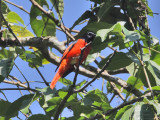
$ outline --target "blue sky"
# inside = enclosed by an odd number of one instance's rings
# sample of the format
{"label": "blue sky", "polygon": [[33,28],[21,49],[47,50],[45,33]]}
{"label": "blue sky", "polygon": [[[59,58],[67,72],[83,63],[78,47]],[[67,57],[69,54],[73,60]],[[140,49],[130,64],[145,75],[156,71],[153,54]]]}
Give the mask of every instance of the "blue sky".
{"label": "blue sky", "polygon": [[[64,3],[64,14],[63,19],[65,26],[70,27],[72,26],[74,22],[77,18],[81,16],[82,13],[88,9],[90,9],[90,2],[85,0],[65,0]],[[16,63],[20,69],[24,74],[29,81],[42,81],[42,80],[35,69],[33,69],[29,68],[27,63],[23,61],[18,58],[16,61]],[[151,34],[155,36],[160,39],[159,29],[160,27],[160,15],[154,15],[154,17],[149,17],[149,26],[151,29]],[[50,82],[54,76],[55,74],[55,70],[56,66],[52,64],[49,64],[39,68],[42,73],[47,81]],[[9,5],[10,9],[16,12],[21,16],[24,21],[26,25],[29,24],[29,15],[22,11],[11,5]],[[160,7],[159,9],[160,1],[160,0],[149,0],[149,5],[153,11],[153,12],[158,13],[160,13]],[[10,102],[12,102],[18,98],[19,96],[20,98],[20,93],[17,91],[5,91],[6,95]],[[28,11],[30,10],[31,4],[28,0],[9,0],[21,6],[22,6]],[[38,107],[37,109],[37,106],[39,106],[37,102],[33,102],[35,103],[31,105],[31,109],[34,115],[35,114],[40,113],[44,113],[44,111]],[[102,83],[102,79],[100,79],[95,82],[87,90],[91,90],[96,88],[101,89]],[[11,71],[11,75],[14,75],[19,79],[23,81],[22,75],[18,72],[18,70],[14,67],[12,73]],[[57,34],[57,38],[61,41],[66,40],[66,35],[65,37],[64,33],[58,31]],[[112,102],[112,104],[114,107],[118,105],[120,101],[119,97]],[[91,80],[86,77],[82,77],[80,74],[77,80],[81,81],[84,79],[89,80]],[[125,80],[129,77],[125,74],[122,74],[118,76]],[[43,84],[37,83],[36,84],[32,84],[32,86],[47,87]],[[4,88],[10,87],[14,87],[6,84],[0,84],[0,87],[6,87]],[[66,116],[71,115],[71,113],[67,111],[62,113],[62,115]],[[71,74],[66,77],[71,80],[73,79],[74,75],[74,73]],[[57,83],[57,87],[58,89],[62,87],[62,83]],[[106,53],[109,52],[105,50],[101,53],[105,56],[107,56]],[[78,26],[74,29],[80,30],[83,26]],[[32,31],[30,25],[26,28]],[[28,92],[23,90],[23,94],[28,94]],[[4,98],[2,94],[0,94],[0,98]],[[57,52],[55,53],[60,56],[61,56],[61,54]],[[106,93],[106,89],[104,89],[105,94]],[[20,115],[21,118],[24,115]]]}

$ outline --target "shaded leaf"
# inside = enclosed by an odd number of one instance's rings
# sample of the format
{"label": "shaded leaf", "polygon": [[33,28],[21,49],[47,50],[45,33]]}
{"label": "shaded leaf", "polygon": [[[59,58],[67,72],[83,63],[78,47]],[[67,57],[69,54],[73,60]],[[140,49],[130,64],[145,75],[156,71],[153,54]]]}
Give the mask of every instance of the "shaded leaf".
{"label": "shaded leaf", "polygon": [[12,69],[14,64],[14,60],[15,54],[14,55],[15,52],[11,50],[9,50],[2,48],[0,51],[0,82],[2,82],[6,76],[7,78]]}
{"label": "shaded leaf", "polygon": [[11,11],[5,2],[1,1],[1,9],[3,14],[7,14]]}
{"label": "shaded leaf", "polygon": [[51,120],[48,116],[41,114],[36,114],[34,115],[33,115],[26,120]]}
{"label": "shaded leaf", "polygon": [[24,109],[26,113],[25,107],[26,108],[27,106],[27,110],[28,109],[33,99],[34,95],[35,94],[28,94],[30,95],[25,95],[21,97],[12,103],[8,109],[6,113],[8,118],[10,118],[16,116],[18,113],[18,111],[22,110],[23,113]]}
{"label": "shaded leaf", "polygon": [[128,52],[127,54],[126,52],[127,57],[129,58],[134,62],[140,66],[141,65],[138,58],[137,59],[137,55],[136,57],[133,53]]}
{"label": "shaded leaf", "polygon": [[0,100],[0,116],[7,116],[6,112],[10,106],[11,104],[12,103],[2,100]]}
{"label": "shaded leaf", "polygon": [[[128,58],[126,54],[121,52],[119,52],[114,55],[116,56],[114,56],[106,69],[109,70],[114,70],[122,68],[127,66],[131,64],[132,62],[133,61],[129,58]],[[101,69],[108,60],[110,55],[109,56],[101,61],[98,65]]]}
{"label": "shaded leaf", "polygon": [[56,11],[58,15],[60,21],[62,19],[64,11],[64,4],[63,0],[50,0]]}
{"label": "shaded leaf", "polygon": [[77,25],[84,20],[85,20],[91,17],[92,16],[92,12],[87,10],[87,11],[84,12],[81,16],[82,17],[77,18],[79,19],[75,21],[75,22],[70,29],[71,30]]}
{"label": "shaded leaf", "polygon": [[149,120],[153,120],[154,118],[154,112],[151,105],[147,104],[137,104],[135,107],[133,118],[133,119],[140,120],[144,120],[148,119]]}
{"label": "shaded leaf", "polygon": [[156,84],[159,85],[160,85],[160,66],[156,63],[154,61],[150,60],[149,62],[148,60],[148,66],[147,67],[148,69],[154,77],[156,81]]}

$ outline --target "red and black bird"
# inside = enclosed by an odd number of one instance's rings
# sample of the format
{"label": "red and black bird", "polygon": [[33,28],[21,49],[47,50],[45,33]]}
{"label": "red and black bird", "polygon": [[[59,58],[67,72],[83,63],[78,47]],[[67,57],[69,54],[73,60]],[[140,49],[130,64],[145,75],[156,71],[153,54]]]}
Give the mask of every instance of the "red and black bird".
{"label": "red and black bird", "polygon": [[91,44],[87,45],[90,42],[94,40],[95,36],[96,35],[92,32],[88,32],[86,33],[81,37],[83,38],[80,38],[76,41],[74,42],[70,45],[68,47],[63,54],[63,55],[60,62],[59,66],[56,68],[60,67],[59,68],[51,83],[50,88],[53,89],[58,80],[62,77],[63,78],[69,74],[71,72],[75,70],[74,64],[77,67],[78,66],[81,53],[81,49],[85,47],[86,46],[86,47],[83,52],[82,58],[81,59],[80,64],[86,59],[91,49]]}

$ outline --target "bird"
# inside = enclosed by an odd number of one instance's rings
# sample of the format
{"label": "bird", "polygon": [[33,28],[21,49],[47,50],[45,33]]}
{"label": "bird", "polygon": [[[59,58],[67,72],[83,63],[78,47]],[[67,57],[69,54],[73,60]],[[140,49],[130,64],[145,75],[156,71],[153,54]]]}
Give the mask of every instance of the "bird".
{"label": "bird", "polygon": [[[51,82],[50,87],[51,89],[55,89],[54,88],[57,82],[60,78],[63,78],[73,71],[74,71],[76,67],[77,67],[79,63],[82,64],[83,60],[84,62],[90,52],[91,48],[91,44],[87,44],[91,42],[95,39],[95,35],[96,36],[93,32],[86,32],[82,37],[78,39],[74,42],[68,46],[68,47],[64,52],[62,57],[61,58],[59,65],[58,64],[56,71],[58,68],[58,70]],[[85,48],[82,55],[81,54],[81,49],[84,48],[85,46]],[[79,61],[80,57],[81,55],[81,61]]]}

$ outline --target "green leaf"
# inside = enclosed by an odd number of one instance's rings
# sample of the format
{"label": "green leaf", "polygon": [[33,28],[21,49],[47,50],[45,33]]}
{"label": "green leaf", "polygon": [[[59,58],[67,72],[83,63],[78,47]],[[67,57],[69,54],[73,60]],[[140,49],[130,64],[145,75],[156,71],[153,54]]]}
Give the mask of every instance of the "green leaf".
{"label": "green leaf", "polygon": [[[81,120],[81,116],[82,117],[84,117],[84,116],[88,118],[95,116],[95,115],[99,112],[95,110],[89,106],[82,105],[78,102],[71,102],[73,103],[69,103],[65,105],[68,106],[73,110],[74,117],[72,118],[75,118],[71,120],[80,120],[78,118],[80,118],[80,119]],[[84,120],[84,118],[82,119],[83,120]]]}
{"label": "green leaf", "polygon": [[[68,98],[67,102],[72,102],[77,100],[77,94],[73,94]],[[59,97],[60,96],[63,100],[64,98],[68,93],[69,92],[61,91],[61,89],[58,93]]]}
{"label": "green leaf", "polygon": [[[149,71],[146,65],[145,67],[146,71],[149,78],[149,80],[151,84],[151,86],[156,86],[158,81],[156,83],[156,79],[153,75],[150,70]],[[148,87],[148,84],[146,79],[146,75],[145,75],[143,70],[141,66],[139,69],[140,70],[141,68],[141,71],[139,77],[143,83],[145,87]]]}
{"label": "green leaf", "polygon": [[48,87],[41,89],[36,89],[41,92],[42,92],[43,96],[44,94],[45,100],[46,101],[47,101],[51,99],[56,96],[56,89],[52,89],[54,90],[50,89],[50,87]]}
{"label": "green leaf", "polygon": [[7,116],[6,112],[10,106],[11,104],[12,103],[2,100],[0,100],[0,116]]}
{"label": "green leaf", "polygon": [[106,2],[102,4],[104,5],[101,5],[99,10],[97,14],[98,20],[98,21],[102,21],[102,19],[106,17],[108,14],[110,10],[116,3],[116,1],[104,1]]}
{"label": "green leaf", "polygon": [[157,115],[160,115],[160,104],[156,102],[153,101],[152,105],[153,105],[155,109],[156,107]]}
{"label": "green leaf", "polygon": [[[33,30],[37,37],[44,36],[55,36],[56,32],[55,34],[56,30],[56,26],[54,22],[41,12],[38,8],[34,7],[34,5],[32,5],[30,13],[30,20],[31,26]],[[41,5],[41,6],[45,6],[49,9],[48,5],[46,1],[47,0],[37,0],[35,1]],[[53,13],[50,14],[54,17]],[[42,35],[43,28],[44,30],[43,34]]]}
{"label": "green leaf", "polygon": [[133,105],[128,105],[120,109],[117,113],[115,117],[116,120],[120,120],[123,114],[129,109],[133,107]]}
{"label": "green leaf", "polygon": [[[75,21],[75,22],[70,29],[71,30],[77,25],[84,20],[88,19],[89,18],[92,16],[92,12],[87,10],[87,11],[84,12],[81,16],[82,17],[77,18],[79,19]],[[54,1],[55,0],[53,0],[53,1]]]}
{"label": "green leaf", "polygon": [[122,30],[121,25],[122,24],[119,23],[115,24],[115,25],[108,29],[102,29],[97,31],[97,35],[96,36],[101,38],[102,43],[107,37],[110,32],[112,32],[113,35],[115,31],[116,32],[121,32]]}
{"label": "green leaf", "polygon": [[33,115],[26,120],[51,120],[48,116],[41,114],[36,114],[34,115]]}
{"label": "green leaf", "polygon": [[3,14],[7,14],[11,11],[10,10],[6,3],[2,1],[1,2],[1,9]]}
{"label": "green leaf", "polygon": [[134,107],[132,105],[130,108],[125,111],[124,112],[121,118],[121,120],[130,120],[132,117],[132,115],[134,111]]}
{"label": "green leaf", "polygon": [[151,38],[152,42],[152,43],[155,47],[156,44],[159,44],[159,39],[154,36],[152,36],[152,40]]}
{"label": "green leaf", "polygon": [[34,36],[30,31],[25,28],[27,27],[17,26],[19,25],[15,25],[11,26],[11,28],[16,36],[19,37],[34,37]]}
{"label": "green leaf", "polygon": [[8,109],[6,113],[8,118],[10,118],[16,116],[18,113],[18,111],[23,111],[21,112],[27,113],[28,111],[29,106],[30,106],[33,101],[34,94],[28,94],[30,95],[25,95],[21,97],[12,103]]}
{"label": "green leaf", "polygon": [[126,52],[126,56],[132,60],[132,61],[140,66],[141,65],[139,60],[136,55],[135,55],[132,53],[128,52],[127,54]]}
{"label": "green leaf", "polygon": [[[83,28],[78,35],[78,36],[75,37],[78,38],[82,38],[80,37],[84,35],[82,34],[84,34],[88,31],[93,31],[91,32],[97,33],[98,30],[103,29],[108,29],[112,27],[112,24],[110,24],[103,22],[92,22],[94,23],[90,23]],[[94,41],[95,41],[95,40],[94,39]]]}
{"label": "green leaf", "polygon": [[126,66],[127,71],[128,71],[131,76],[135,76],[139,68],[139,67],[136,63],[132,62],[130,65]]}
{"label": "green leaf", "polygon": [[131,41],[136,41],[140,39],[140,34],[138,32],[132,31],[127,30],[124,26],[122,28],[125,35],[125,39],[126,37],[125,42],[126,43],[127,43]]}
{"label": "green leaf", "polygon": [[[132,62],[132,60],[125,55],[127,54],[120,52],[119,52],[114,55],[116,56],[114,56],[106,69],[109,70],[114,70],[122,68],[127,66],[131,64]],[[104,59],[98,64],[99,68],[102,68],[104,65],[108,60],[110,55]]]}
{"label": "green leaf", "polygon": [[0,59],[7,58],[15,58],[16,57],[14,49],[10,49],[8,50],[4,48],[3,47],[0,51]]}
{"label": "green leaf", "polygon": [[85,65],[87,65],[95,60],[96,60],[96,58],[100,56],[100,53],[92,53],[94,54],[89,54],[86,59],[85,61]]}
{"label": "green leaf", "polygon": [[22,19],[17,13],[13,12],[9,12],[7,15],[7,21],[13,23],[17,23],[18,25],[18,22],[22,23],[24,26],[24,21]]}
{"label": "green leaf", "polygon": [[144,90],[142,81],[141,80],[136,78],[137,77],[131,76],[130,76],[127,81],[127,83],[133,86],[135,87],[133,88]]}
{"label": "green leaf", "polygon": [[11,120],[13,119],[8,119],[5,117],[1,117],[0,115],[0,120]]}
{"label": "green leaf", "polygon": [[[156,50],[155,51],[151,50],[151,58],[150,59],[155,62],[159,65],[160,65],[160,45],[156,45],[158,46],[154,46],[152,49]],[[157,51],[157,52],[156,53],[156,51]]]}
{"label": "green leaf", "polygon": [[88,81],[84,80],[83,81],[77,84],[76,87],[80,87],[84,85],[84,84]]}
{"label": "green leaf", "polygon": [[56,11],[58,15],[60,22],[62,18],[63,17],[64,9],[64,4],[63,0],[50,0]]}
{"label": "green leaf", "polygon": [[108,100],[105,94],[101,91],[97,89],[95,90],[89,91],[85,96],[83,100],[83,101],[85,105],[90,105],[94,104],[94,102],[104,103],[108,103],[109,105]]}
{"label": "green leaf", "polygon": [[73,82],[69,80],[64,78],[60,78],[58,81],[67,86],[74,84],[73,83]]}
{"label": "green leaf", "polygon": [[[156,86],[152,87],[152,90],[156,90],[160,91],[160,86]],[[146,89],[149,90],[149,88]]]}
{"label": "green leaf", "polygon": [[9,50],[2,48],[0,51],[0,82],[2,82],[5,77],[9,77],[8,76],[11,71],[13,67],[14,63],[15,52],[11,50]]}
{"label": "green leaf", "polygon": [[155,114],[151,105],[147,104],[140,103],[142,104],[138,104],[135,106],[134,115],[132,117],[134,118],[132,119],[141,120],[147,120],[145,119],[150,120],[154,120],[154,114]]}
{"label": "green leaf", "polygon": [[156,83],[159,87],[160,83],[160,66],[156,63],[154,61],[150,60],[149,62],[148,60],[148,66],[147,67],[148,69],[154,77],[156,81]]}
{"label": "green leaf", "polygon": [[0,83],[3,79],[3,76],[4,77],[8,77],[8,76],[12,69],[14,64],[14,62],[13,58],[8,58],[10,59],[3,58],[5,59],[1,59],[0,62],[0,75],[2,78],[2,79],[0,78]]}

